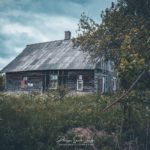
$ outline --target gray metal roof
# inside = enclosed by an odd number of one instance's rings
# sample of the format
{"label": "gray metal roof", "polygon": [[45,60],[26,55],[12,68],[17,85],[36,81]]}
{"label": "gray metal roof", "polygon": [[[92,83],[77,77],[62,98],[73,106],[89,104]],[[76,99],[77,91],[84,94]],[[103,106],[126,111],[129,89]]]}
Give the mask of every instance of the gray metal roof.
{"label": "gray metal roof", "polygon": [[73,40],[61,40],[57,41],[54,41],[42,43],[27,45],[23,52],[19,54],[16,58],[3,69],[2,72],[15,72],[24,71],[43,70],[57,70],[76,69],[94,69],[96,66],[96,64],[91,61],[89,55],[80,50],[80,47],[74,47],[72,41]]}

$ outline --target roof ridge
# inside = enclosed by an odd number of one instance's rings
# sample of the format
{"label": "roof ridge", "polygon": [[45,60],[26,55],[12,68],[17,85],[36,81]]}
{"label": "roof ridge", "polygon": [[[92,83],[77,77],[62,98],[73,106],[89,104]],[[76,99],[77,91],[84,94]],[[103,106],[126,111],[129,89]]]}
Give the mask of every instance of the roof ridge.
{"label": "roof ridge", "polygon": [[28,46],[40,44],[44,44],[53,42],[62,41],[68,41],[73,40],[71,39],[69,40],[57,40],[44,42],[34,43],[25,45]]}

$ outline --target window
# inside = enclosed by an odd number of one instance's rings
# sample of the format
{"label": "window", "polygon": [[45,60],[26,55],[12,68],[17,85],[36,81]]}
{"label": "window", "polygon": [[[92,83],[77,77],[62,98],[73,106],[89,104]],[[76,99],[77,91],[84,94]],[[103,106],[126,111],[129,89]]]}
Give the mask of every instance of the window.
{"label": "window", "polygon": [[23,80],[27,81],[29,79],[27,77],[23,77]]}
{"label": "window", "polygon": [[23,77],[23,80],[21,80],[21,88],[27,88],[27,77]]}
{"label": "window", "polygon": [[101,92],[104,93],[105,91],[105,87],[106,83],[105,84],[106,80],[106,79],[107,78],[103,77],[101,78],[102,82],[102,84],[101,82],[102,86],[101,84],[102,88]]}
{"label": "window", "polygon": [[82,80],[82,75],[79,75],[78,79],[81,80]]}
{"label": "window", "polygon": [[113,77],[113,91],[116,91],[117,87],[117,81],[116,77]]}
{"label": "window", "polygon": [[28,87],[33,87],[33,83],[28,83]]}
{"label": "window", "polygon": [[77,90],[79,91],[83,91],[83,82],[82,75],[80,75],[78,76],[77,85]]}
{"label": "window", "polygon": [[109,85],[108,81],[108,77],[105,77],[104,80],[104,91],[107,92],[108,92],[108,83]]}
{"label": "window", "polygon": [[58,75],[50,75],[50,89],[57,89],[58,85]]}
{"label": "window", "polygon": [[77,90],[79,91],[83,91],[83,80],[77,80]]}
{"label": "window", "polygon": [[106,83],[105,84],[105,80],[106,82],[105,77],[100,77],[98,80],[98,92],[103,93],[105,92],[105,85]]}

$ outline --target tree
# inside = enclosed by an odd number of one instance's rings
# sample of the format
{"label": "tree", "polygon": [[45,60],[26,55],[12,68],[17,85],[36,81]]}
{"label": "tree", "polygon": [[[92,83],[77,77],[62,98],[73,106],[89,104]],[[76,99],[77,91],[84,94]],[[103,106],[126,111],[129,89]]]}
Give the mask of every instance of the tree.
{"label": "tree", "polygon": [[[103,21],[99,24],[95,23],[92,19],[88,17],[84,14],[81,15],[78,32],[78,37],[75,41],[75,44],[80,45],[83,51],[88,51],[93,59],[97,59],[103,55],[107,61],[109,59],[114,61],[117,71],[118,71],[122,87],[122,88],[126,89],[130,86],[137,76],[139,74],[144,70],[149,70],[150,62],[150,20],[149,22],[150,14],[150,0],[141,1],[143,0],[137,0],[135,3],[135,0],[119,0],[117,4],[112,3],[111,8],[107,9],[101,15]],[[147,2],[147,4],[144,3]]]}
{"label": "tree", "polygon": [[150,0],[119,0],[119,4],[120,2],[123,7],[124,4],[125,8],[124,6],[126,12],[129,14],[129,13],[133,15],[143,16],[143,17],[148,18],[150,17],[150,8],[149,10],[150,6]]}
{"label": "tree", "polygon": [[[150,26],[150,0],[119,0],[115,5],[113,2],[111,8],[107,8],[101,15],[102,21],[99,25],[83,13],[80,20],[78,32],[78,37],[74,41],[75,45],[80,45],[83,51],[85,51],[89,53],[93,59],[97,60],[102,56],[104,56],[106,60],[111,60],[115,63],[116,69],[119,74],[120,81],[122,89],[127,91],[124,95],[112,102],[109,106],[121,102],[122,111],[124,112],[124,116],[122,126],[122,135],[124,135],[123,139],[124,141],[134,139],[137,137],[138,139],[143,140],[144,135],[145,131],[143,130],[141,135],[136,133],[141,129],[137,126],[138,118],[145,118],[147,111],[145,105],[145,101],[147,100],[146,106],[149,106],[148,101],[150,96],[146,96],[146,89],[150,89]],[[143,124],[143,128],[147,129],[146,128],[145,124]],[[123,102],[122,100],[127,100]]]}

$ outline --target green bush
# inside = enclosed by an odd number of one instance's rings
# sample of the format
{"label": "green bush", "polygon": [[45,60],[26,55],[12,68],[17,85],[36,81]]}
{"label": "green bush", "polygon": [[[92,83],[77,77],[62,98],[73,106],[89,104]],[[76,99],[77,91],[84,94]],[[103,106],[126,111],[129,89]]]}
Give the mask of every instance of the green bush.
{"label": "green bush", "polygon": [[[108,111],[102,114],[102,109],[110,102],[111,96],[106,96],[88,95],[84,96],[64,97],[63,101],[55,100],[44,94],[33,94],[35,93],[27,94],[22,94],[18,95],[14,94],[6,94],[0,93],[0,149],[5,150],[54,150],[61,149],[57,144],[57,138],[60,136],[65,135],[70,129],[78,127],[86,128],[87,127],[92,127],[95,131],[99,131],[103,130],[109,135],[113,134],[118,138],[118,142],[123,145],[127,140],[127,136],[131,134],[130,130],[133,129],[132,133],[138,131],[134,136],[139,139],[139,144],[144,147],[140,141],[142,136],[144,138],[146,131],[147,119],[148,118],[144,117],[145,113],[145,109],[139,105],[134,106],[132,116],[132,121],[126,130],[128,135],[123,132],[122,125],[124,121],[124,113],[123,109],[119,105]],[[96,142],[98,147],[101,146],[105,149],[115,145],[112,137],[106,136]],[[139,123],[138,124],[134,131],[135,123]]]}
{"label": "green bush", "polygon": [[[1,149],[6,150],[6,149],[15,150],[19,149],[23,150],[28,149],[34,150],[56,149],[57,146],[56,141],[57,137],[64,134],[71,128],[81,126],[86,126],[90,124],[96,124],[99,116],[96,111],[95,108],[97,105],[95,100],[93,96],[85,97],[68,97],[63,101],[55,101],[44,95],[33,95],[35,94],[27,95],[9,95],[1,94],[0,99],[0,145]],[[94,116],[91,116],[93,112]]]}
{"label": "green bush", "polygon": [[3,91],[4,89],[4,78],[0,73],[0,91]]}
{"label": "green bush", "polygon": [[63,100],[66,95],[69,94],[69,89],[66,87],[62,85],[60,86],[58,86],[57,89],[49,89],[46,93],[46,94],[50,99],[59,100]]}
{"label": "green bush", "polygon": [[114,140],[114,137],[110,135],[104,135],[106,136],[98,137],[95,139],[95,144],[98,149],[103,150],[112,150],[113,149],[117,150],[118,148],[115,146],[117,145]]}

